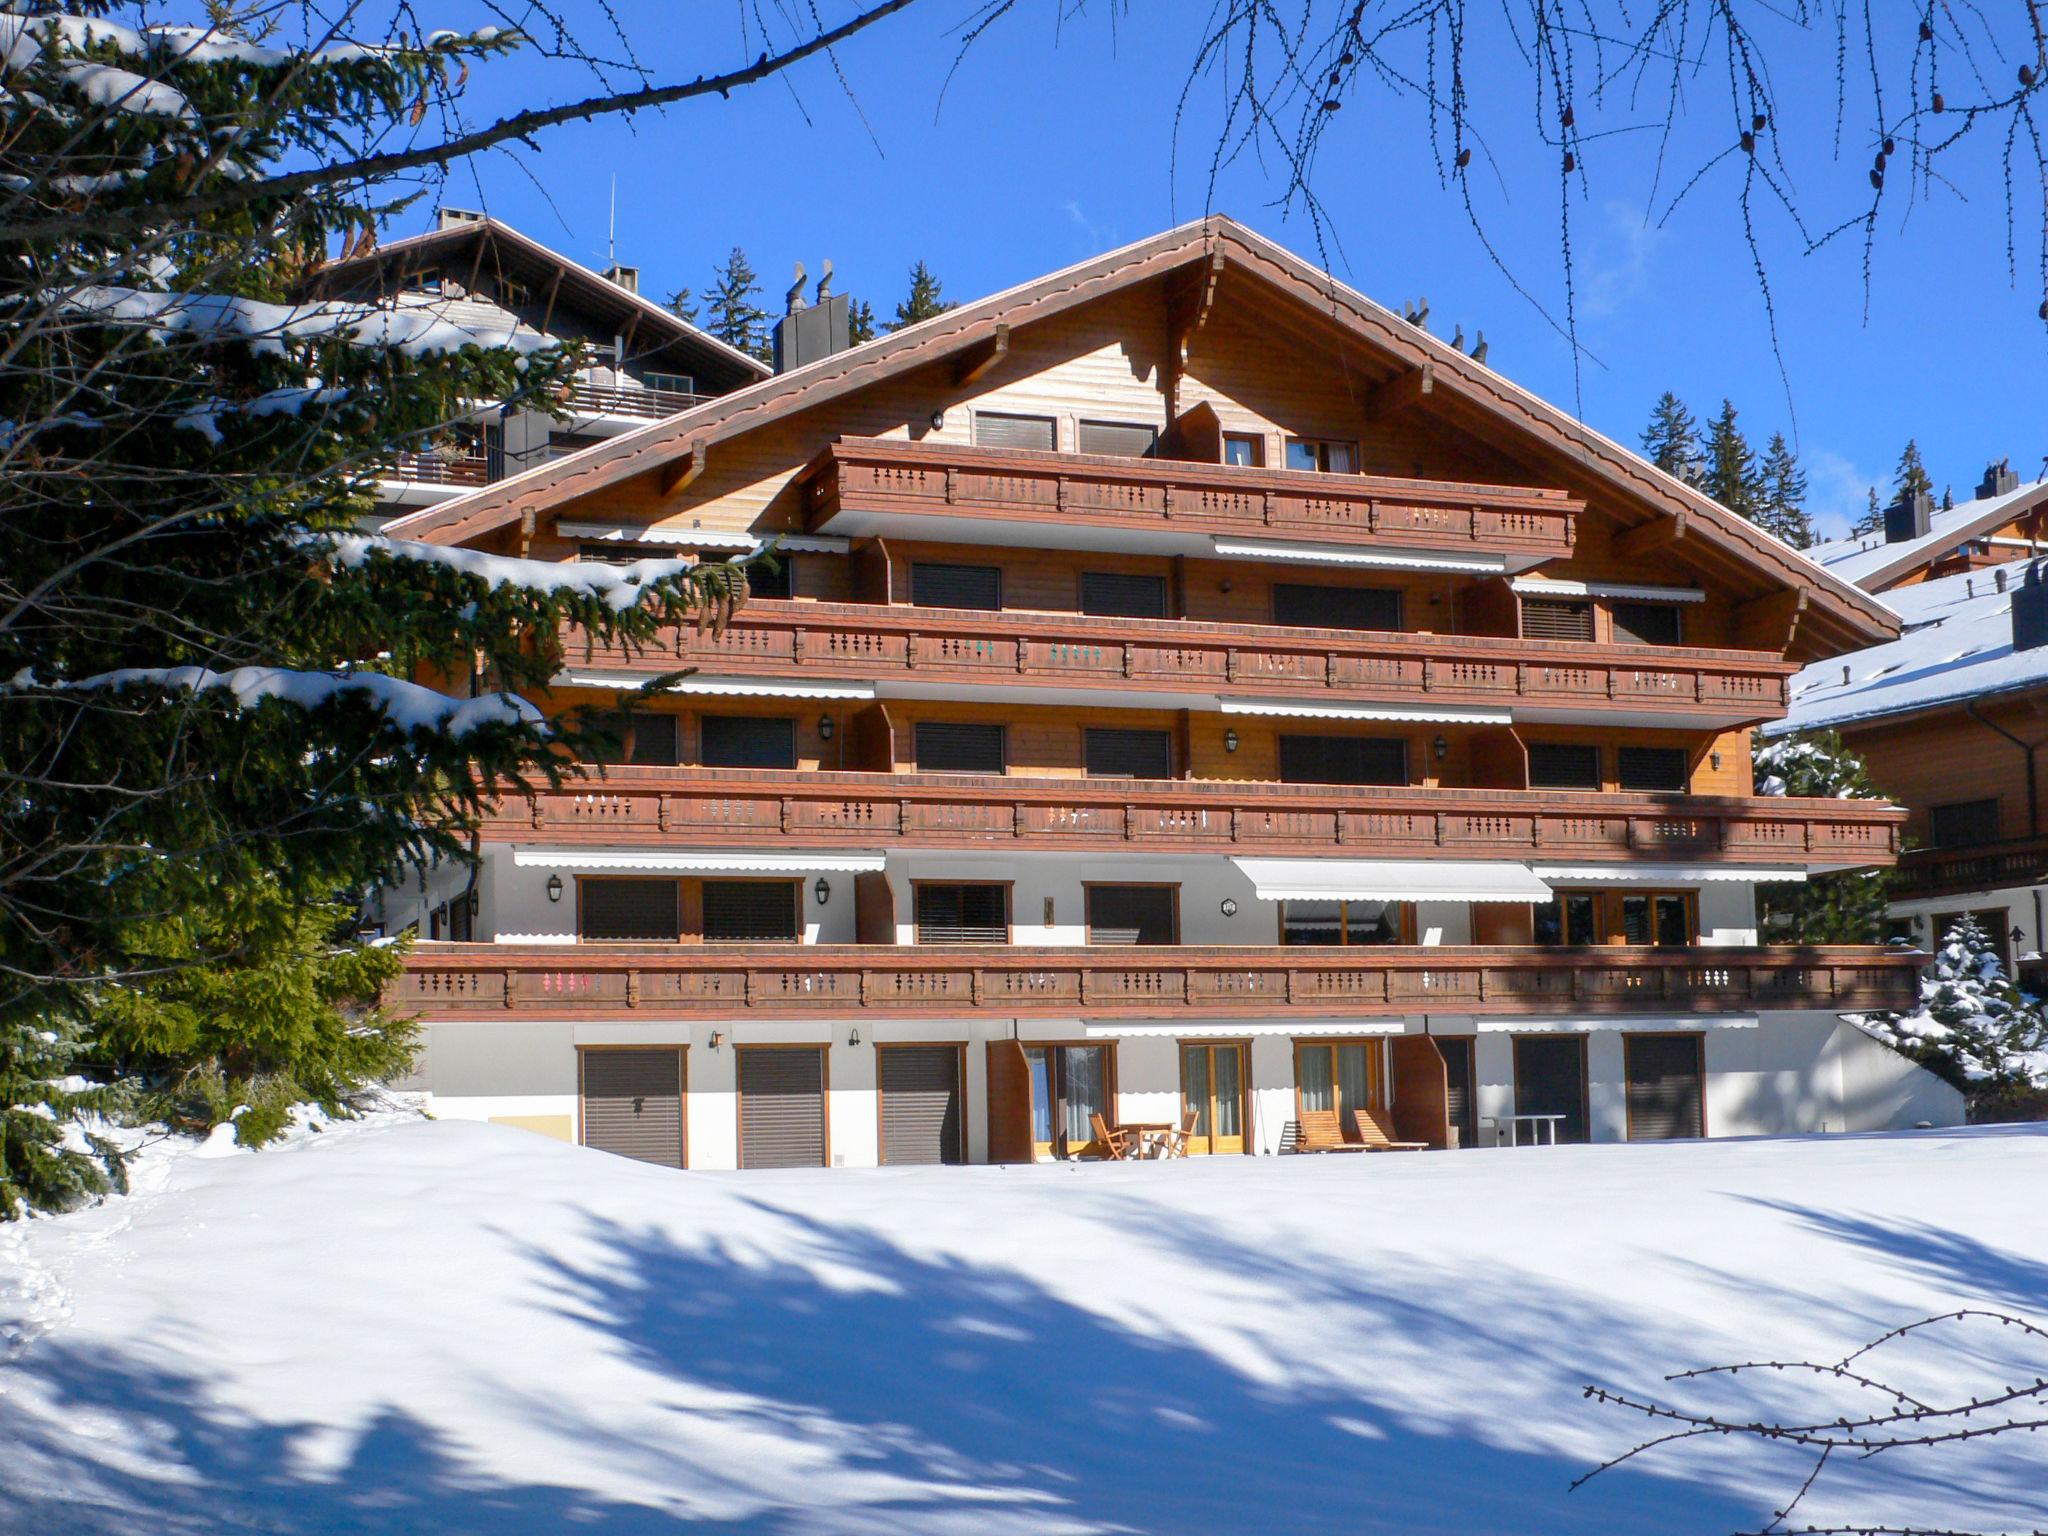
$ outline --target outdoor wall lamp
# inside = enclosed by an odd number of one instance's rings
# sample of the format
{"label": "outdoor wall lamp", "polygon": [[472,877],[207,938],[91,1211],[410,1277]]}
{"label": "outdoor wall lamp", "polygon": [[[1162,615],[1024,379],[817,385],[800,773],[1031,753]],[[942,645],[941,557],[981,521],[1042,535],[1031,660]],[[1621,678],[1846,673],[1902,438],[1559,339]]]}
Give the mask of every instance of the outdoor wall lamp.
{"label": "outdoor wall lamp", "polygon": [[551,903],[560,902],[564,889],[564,884],[559,874],[551,874],[547,882],[546,888],[547,896]]}
{"label": "outdoor wall lamp", "polygon": [[722,1033],[714,1030],[710,1035],[708,1044],[711,1050],[716,1051],[720,1048],[724,1038]]}
{"label": "outdoor wall lamp", "polygon": [[1710,752],[1710,764],[1712,769],[1717,772],[1721,769],[1722,763],[1722,754],[1717,750]]}
{"label": "outdoor wall lamp", "polygon": [[1235,898],[1226,897],[1221,902],[1220,909],[1223,916],[1227,918],[1234,917],[1240,908]]}
{"label": "outdoor wall lamp", "polygon": [[814,887],[814,893],[817,904],[821,906],[828,902],[831,892],[831,888],[827,879],[821,875],[817,880]]}
{"label": "outdoor wall lamp", "polygon": [[942,430],[945,422],[945,413],[942,409],[932,411],[929,418],[930,425],[933,430]]}
{"label": "outdoor wall lamp", "polygon": [[1226,752],[1235,753],[1239,747],[1239,738],[1235,728],[1227,729],[1224,736],[1224,744]]}
{"label": "outdoor wall lamp", "polygon": [[829,742],[833,737],[836,728],[834,718],[828,714],[821,717],[818,724],[818,733],[820,740]]}
{"label": "outdoor wall lamp", "polygon": [[851,1031],[847,1042],[849,1046],[859,1046],[861,1042],[860,1034],[856,1025]]}
{"label": "outdoor wall lamp", "polygon": [[1440,734],[1434,738],[1432,746],[1435,759],[1442,762],[1448,755],[1448,743],[1446,737]]}

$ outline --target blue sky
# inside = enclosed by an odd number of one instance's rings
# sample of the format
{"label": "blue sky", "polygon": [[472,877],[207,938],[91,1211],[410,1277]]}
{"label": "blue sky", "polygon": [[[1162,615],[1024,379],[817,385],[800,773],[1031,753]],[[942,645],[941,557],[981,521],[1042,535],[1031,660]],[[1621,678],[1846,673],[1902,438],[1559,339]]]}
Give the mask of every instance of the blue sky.
{"label": "blue sky", "polygon": [[[821,62],[733,97],[549,132],[538,153],[494,154],[455,174],[446,199],[489,210],[589,264],[602,266],[615,173],[618,258],[641,267],[647,292],[706,286],[712,264],[738,243],[762,271],[765,303],[777,305],[793,260],[834,259],[840,288],[890,311],[914,259],[928,260],[951,298],[973,298],[1216,208],[1313,257],[1309,223],[1276,207],[1278,173],[1248,156],[1227,169],[1211,201],[1203,172],[1215,141],[1217,82],[1195,86],[1174,175],[1172,117],[1208,7],[1183,0],[1140,0],[1114,24],[1105,4],[1057,26],[1056,0],[1031,0],[973,49],[938,106],[972,0],[923,0],[840,50],[858,110]],[[2039,473],[2048,438],[2039,407],[2048,349],[2027,282],[2027,205],[2020,204],[2020,288],[2008,279],[1998,145],[1988,141],[1947,163],[1956,190],[1909,203],[1899,171],[1880,222],[1866,319],[1860,240],[1809,256],[1781,214],[1759,214],[1791,388],[1788,401],[1735,211],[1732,159],[1663,218],[1671,185],[1725,137],[1708,80],[1698,84],[1665,173],[1664,201],[1652,202],[1654,135],[1622,131],[1590,142],[1570,202],[1585,362],[1578,395],[1590,423],[1633,444],[1655,396],[1673,388],[1704,418],[1730,397],[1759,447],[1773,429],[1797,436],[1819,516],[1838,528],[1875,482],[1882,498],[1903,441],[1917,436],[1935,481],[1967,497],[1987,458],[2009,455],[2022,476]],[[1331,253],[1337,274],[1385,304],[1427,294],[1436,331],[1485,329],[1495,367],[1569,408],[1575,389],[1569,349],[1487,256],[1455,197],[1438,184],[1419,105],[1370,91],[1345,106],[1326,141],[1315,181],[1342,249]],[[1534,139],[1528,81],[1496,20],[1474,22],[1472,83],[1494,162],[1474,183],[1488,231],[1517,279],[1554,311],[1563,307],[1558,154]],[[1816,227],[1857,211],[1874,138],[1853,103],[1834,159],[1833,41],[1787,28],[1776,37],[1781,120],[1774,127]],[[759,51],[722,0],[680,6],[621,0],[618,10],[642,63],[663,80],[724,66]],[[474,116],[585,93],[589,77],[564,64],[519,57],[482,67],[466,100]],[[1580,107],[1581,130],[1644,121],[1612,102]]]}

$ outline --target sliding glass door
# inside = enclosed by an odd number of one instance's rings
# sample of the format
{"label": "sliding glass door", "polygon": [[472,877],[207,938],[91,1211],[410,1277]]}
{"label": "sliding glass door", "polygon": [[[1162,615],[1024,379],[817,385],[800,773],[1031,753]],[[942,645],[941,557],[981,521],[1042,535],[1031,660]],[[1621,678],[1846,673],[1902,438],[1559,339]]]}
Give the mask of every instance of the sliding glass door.
{"label": "sliding glass door", "polygon": [[1109,1045],[1049,1045],[1024,1048],[1031,1079],[1033,1155],[1042,1158],[1100,1155],[1091,1119],[1099,1114],[1106,1123],[1114,1123],[1112,1071]]}
{"label": "sliding glass door", "polygon": [[1187,1147],[1191,1155],[1238,1154],[1245,1152],[1244,1109],[1244,1048],[1240,1043],[1188,1045],[1182,1047],[1182,1113],[1194,1115],[1194,1128]]}
{"label": "sliding glass door", "polygon": [[1385,1107],[1381,1041],[1357,1041],[1353,1042],[1297,1042],[1295,1054],[1298,1109],[1310,1112],[1336,1111],[1342,1117],[1357,1109]]}

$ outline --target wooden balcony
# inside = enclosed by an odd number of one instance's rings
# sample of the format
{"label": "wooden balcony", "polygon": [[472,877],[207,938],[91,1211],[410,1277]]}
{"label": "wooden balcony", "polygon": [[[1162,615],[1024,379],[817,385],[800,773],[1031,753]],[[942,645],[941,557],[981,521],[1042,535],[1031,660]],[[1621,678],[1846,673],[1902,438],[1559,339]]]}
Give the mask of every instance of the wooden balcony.
{"label": "wooden balcony", "polygon": [[1858,947],[1799,948],[1575,949],[1428,947],[1327,949],[1233,948],[1101,948],[595,945],[556,948],[434,944],[415,949],[387,998],[391,1006],[432,1019],[485,1016],[790,1018],[807,1015],[944,1016],[985,1009],[1004,1016],[1185,1017],[1386,1017],[1427,1010],[1482,1015],[1722,1014],[1765,1009],[1869,1010],[1908,1007],[1917,992],[1917,953]]}
{"label": "wooden balcony", "polygon": [[1557,490],[1015,450],[873,438],[844,438],[827,450],[812,470],[806,491],[808,527],[824,530],[845,512],[913,518],[966,514],[979,524],[994,519],[1025,525],[1072,525],[1186,535],[1219,535],[1366,546],[1389,550],[1458,550],[1526,557],[1523,564],[1571,553],[1580,502]]}
{"label": "wooden balcony", "polygon": [[1148,852],[1296,855],[1348,851],[1354,856],[1525,857],[1557,862],[1675,859],[1734,865],[1887,865],[1896,858],[1904,811],[1874,802],[1466,789],[1427,790],[1170,780],[1070,779],[631,767],[613,767],[576,787],[505,798],[483,825],[485,839],[579,845],[837,846],[1085,851],[1142,847]]}
{"label": "wooden balcony", "polygon": [[673,415],[705,403],[712,396],[649,388],[621,388],[574,381],[564,392],[562,404],[571,414],[622,415],[651,420]]}
{"label": "wooden balcony", "polygon": [[1319,704],[1513,709],[1528,718],[1606,714],[1669,717],[1675,722],[1728,725],[1779,718],[1795,664],[1769,653],[1662,646],[1607,646],[1486,636],[1293,629],[1264,626],[756,599],[722,632],[681,626],[668,644],[630,656],[571,628],[563,639],[569,666],[652,675],[689,665],[709,674],[878,683],[934,684],[1097,692],[1140,705],[1144,694],[1301,700]]}
{"label": "wooden balcony", "polygon": [[378,463],[377,478],[384,480],[420,484],[471,487],[481,486],[489,482],[489,461],[485,456],[462,453],[415,452],[407,451],[398,453]]}
{"label": "wooden balcony", "polygon": [[2031,885],[2048,881],[2048,836],[1960,847],[1916,849],[1903,854],[1888,891],[1892,900],[1907,900]]}

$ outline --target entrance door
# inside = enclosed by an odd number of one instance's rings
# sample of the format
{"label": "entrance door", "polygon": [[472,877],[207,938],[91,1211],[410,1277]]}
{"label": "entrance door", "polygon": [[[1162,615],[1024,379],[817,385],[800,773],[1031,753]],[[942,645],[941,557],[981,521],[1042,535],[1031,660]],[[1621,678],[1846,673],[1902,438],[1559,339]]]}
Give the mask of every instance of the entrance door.
{"label": "entrance door", "polygon": [[1194,1129],[1188,1141],[1188,1152],[1201,1155],[1242,1154],[1246,1149],[1244,1125],[1244,1046],[1232,1043],[1182,1046],[1182,1114],[1194,1113]]}
{"label": "entrance door", "polygon": [[1627,1086],[1627,1135],[1631,1141],[1696,1138],[1704,1136],[1704,1107],[1703,1036],[1688,1034],[1628,1034],[1624,1036]]}
{"label": "entrance door", "polygon": [[1474,1076],[1473,1041],[1469,1036],[1434,1036],[1446,1064],[1448,1113],[1451,1126],[1458,1134],[1457,1145],[1463,1149],[1478,1145]]}
{"label": "entrance door", "polygon": [[[1557,1114],[1563,1117],[1556,1125],[1557,1142],[1588,1142],[1587,1080],[1584,1036],[1573,1034],[1518,1036],[1514,1039],[1516,1112],[1524,1114]],[[1521,1134],[1528,1136],[1531,1129],[1525,1126]]]}
{"label": "entrance door", "polygon": [[583,1141],[585,1146],[676,1169],[684,1166],[682,1098],[682,1052],[676,1048],[650,1049],[592,1049],[581,1052]]}
{"label": "entrance door", "polygon": [[965,1130],[962,1097],[960,1047],[949,1045],[925,1046],[891,1045],[878,1047],[881,1138],[881,1161],[885,1164],[951,1164],[965,1162]]}
{"label": "entrance door", "polygon": [[1107,1124],[1114,1121],[1110,1049],[1107,1045],[1027,1046],[1025,1051],[1030,1077],[1033,1151],[1036,1158],[1100,1156],[1107,1150],[1096,1143],[1091,1118],[1099,1113]]}
{"label": "entrance door", "polygon": [[738,1048],[740,1163],[741,1168],[821,1167],[826,1164],[824,1051],[820,1048]]}

